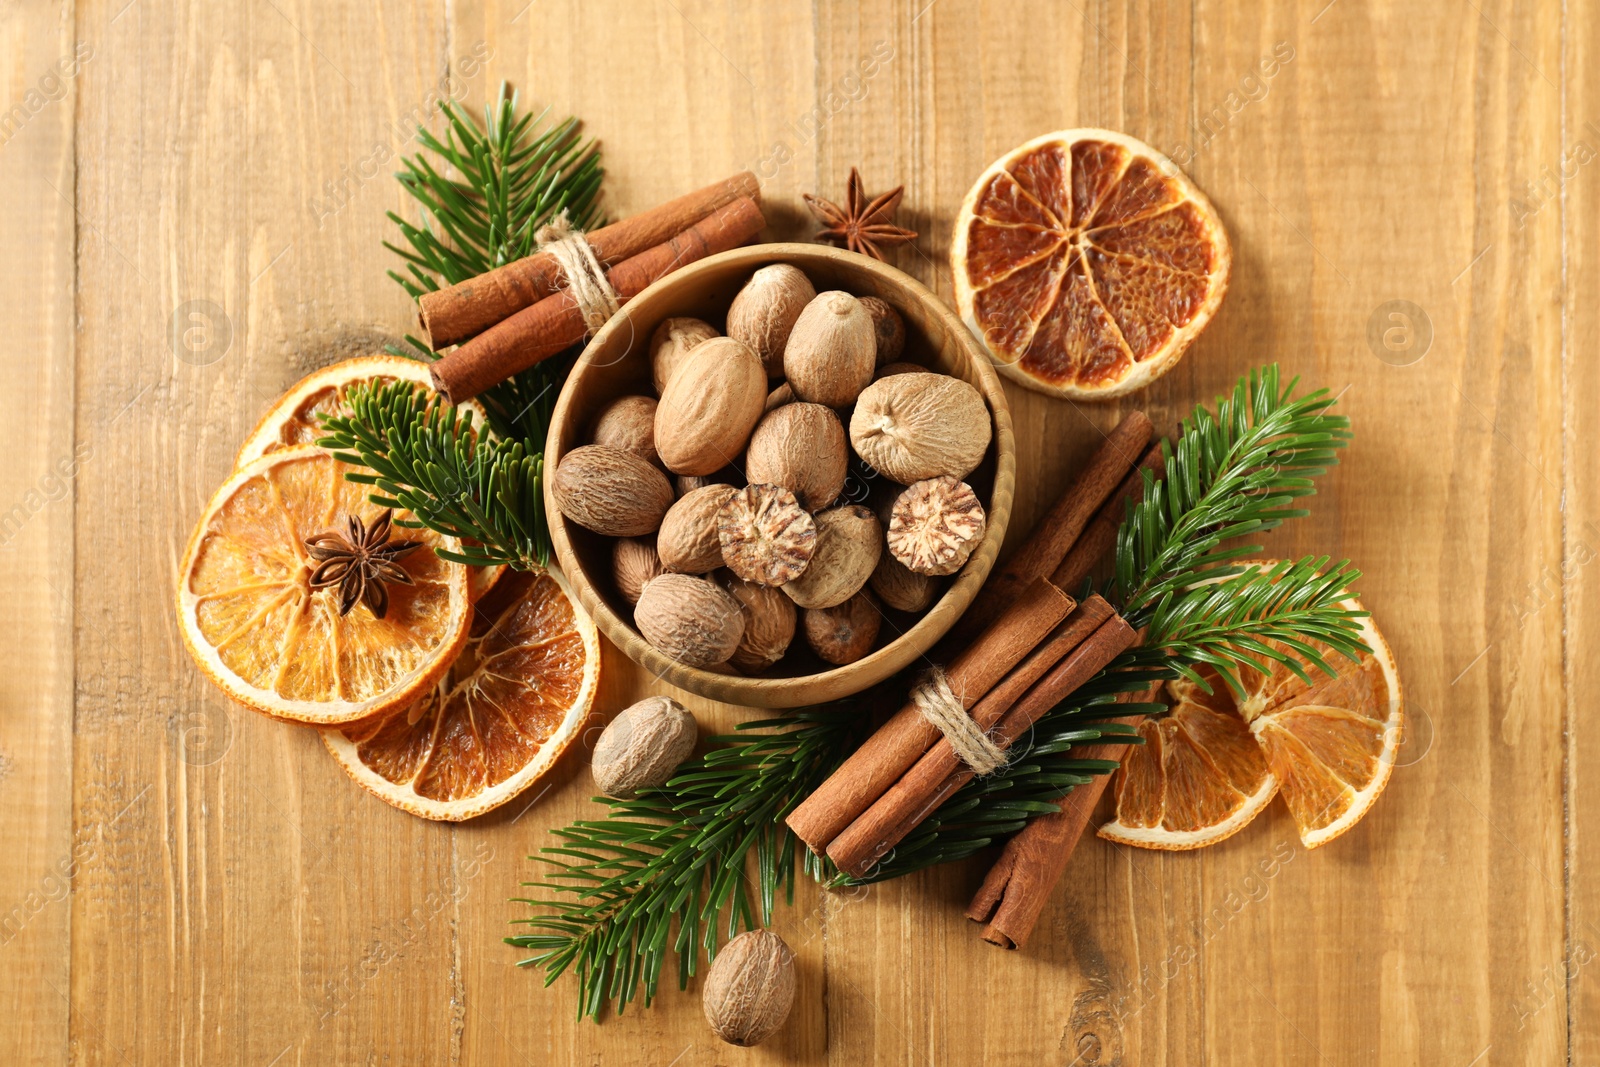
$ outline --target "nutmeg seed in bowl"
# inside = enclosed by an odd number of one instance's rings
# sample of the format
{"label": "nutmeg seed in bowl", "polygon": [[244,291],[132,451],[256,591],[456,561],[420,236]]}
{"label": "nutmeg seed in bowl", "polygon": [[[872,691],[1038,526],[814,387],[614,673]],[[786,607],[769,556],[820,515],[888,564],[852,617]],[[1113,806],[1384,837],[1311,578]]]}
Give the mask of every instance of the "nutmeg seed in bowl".
{"label": "nutmeg seed in bowl", "polygon": [[770,377],[782,377],[784,351],[794,325],[803,310],[816,297],[816,291],[804,273],[792,265],[780,263],[758,269],[734,298],[727,312],[727,335],[745,343],[755,351]]}
{"label": "nutmeg seed in bowl", "polygon": [[[596,335],[569,377],[554,410],[545,451],[547,469],[557,469],[563,456],[586,443],[589,429],[600,407],[615,397],[653,392],[648,338],[670,317],[722,323],[733,299],[758,268],[788,262],[803,271],[819,292],[836,291],[885,300],[905,321],[905,345],[901,359],[917,363],[918,369],[956,376],[977,388],[992,418],[992,440],[983,461],[966,479],[989,517],[984,534],[963,567],[938,585],[933,603],[918,617],[900,619],[898,632],[881,634],[877,646],[856,662],[836,667],[817,656],[803,639],[792,640],[784,657],[756,677],[737,674],[728,665],[694,668],[650,645],[633,621],[633,612],[611,577],[613,541],[580,527],[556,504],[547,478],[545,492],[555,556],[582,604],[621,652],[655,677],[711,699],[753,707],[786,708],[833,700],[861,691],[919,659],[967,608],[994,563],[1011,510],[1016,452],[1005,397],[993,367],[959,318],[920,283],[890,266],[840,250],[810,243],[749,246],[702,260],[668,276],[628,302]],[[882,476],[863,479],[863,490],[890,480]],[[843,499],[859,500],[850,475]],[[745,479],[745,457],[736,455],[738,480]]]}
{"label": "nutmeg seed in bowl", "polygon": [[763,416],[751,436],[746,457],[746,474],[751,483],[768,483],[782,486],[792,491],[806,509],[814,511],[827,506],[837,499],[844,485],[849,463],[848,443],[843,425],[832,409],[813,403],[791,403],[779,407]]}
{"label": "nutmeg seed in bowl", "polygon": [[715,570],[723,565],[722,547],[719,540],[717,518],[720,506],[737,491],[730,485],[714,484],[688,492],[669,508],[658,531],[656,547],[662,566],[666,571],[702,575]]}
{"label": "nutmeg seed in bowl", "polygon": [[864,586],[875,568],[884,547],[884,530],[876,516],[868,508],[858,505],[845,505],[818,513],[815,518],[817,528],[816,549],[810,563],[798,577],[782,585],[782,590],[798,605],[805,608],[830,608],[846,601]]}
{"label": "nutmeg seed in bowl", "polygon": [[663,320],[652,333],[650,344],[650,360],[654,390],[659,395],[664,391],[672,373],[694,347],[707,340],[720,336],[719,332],[706,321],[690,317],[676,317]]}

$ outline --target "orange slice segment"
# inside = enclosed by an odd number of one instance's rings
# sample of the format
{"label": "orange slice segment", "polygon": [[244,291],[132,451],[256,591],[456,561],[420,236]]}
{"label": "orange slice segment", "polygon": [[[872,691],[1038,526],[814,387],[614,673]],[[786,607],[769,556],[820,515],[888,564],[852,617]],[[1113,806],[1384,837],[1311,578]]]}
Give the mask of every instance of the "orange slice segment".
{"label": "orange slice segment", "polygon": [[[351,414],[347,398],[353,388],[402,381],[414,382],[419,388],[433,389],[428,365],[419,361],[387,354],[354,358],[324,367],[301,379],[274,403],[237,451],[235,469],[273,452],[314,445],[323,435],[319,415],[340,416]],[[504,566],[471,567],[468,590],[474,600],[492,587],[502,574]],[[473,413],[475,427],[485,424],[486,413],[478,402],[470,399],[462,406]]]}
{"label": "orange slice segment", "polygon": [[1207,199],[1171,161],[1148,145],[1122,134],[1100,129],[1072,129],[1049,134],[1024,144],[991,165],[971,188],[957,216],[950,255],[958,310],[1004,373],[1035,390],[1082,399],[1110,398],[1141,388],[1171,368],[1212,317],[1225,294],[1232,256],[1222,223]]}
{"label": "orange slice segment", "polygon": [[1278,786],[1244,719],[1238,714],[1222,680],[1208,670],[1204,672],[1214,692],[1208,694],[1195,684],[1180,680],[1167,683],[1165,697],[1170,711],[1162,717],[1142,720],[1137,729],[1145,744],[1129,747],[1116,781],[1116,818],[1099,829],[1100,836],[1122,843],[1167,850],[1193,849],[1217,842],[1241,830],[1267,806]]}
{"label": "orange slice segment", "polygon": [[[1403,734],[1402,688],[1391,652],[1371,617],[1358,619],[1362,640],[1372,651],[1353,663],[1319,642],[1307,642],[1336,673],[1331,677],[1308,665],[1309,682],[1280,662],[1264,673],[1245,666],[1238,674],[1244,694],[1239,700],[1209,668],[1201,672],[1214,692],[1182,680],[1166,683],[1167,714],[1138,724],[1146,744],[1129,748],[1115,779],[1116,816],[1099,830],[1101,836],[1123,843],[1162,849],[1194,849],[1224,839],[1247,825],[1276,793],[1282,796],[1304,844],[1313,849],[1343,834],[1369,810],[1387,784]],[[1344,601],[1345,610],[1361,611],[1359,601]],[[1268,641],[1268,646],[1293,654],[1286,646]]]}
{"label": "orange slice segment", "polygon": [[444,671],[467,636],[469,613],[466,567],[443,560],[432,550],[437,546],[455,547],[454,541],[427,530],[396,530],[395,536],[423,544],[396,562],[412,583],[387,582],[388,608],[381,620],[362,604],[340,616],[337,586],[312,590],[309,582],[315,566],[304,541],[327,531],[343,531],[347,515],[371,524],[381,510],[367,501],[366,487],[345,480],[347,467],[319,448],[273,451],[234,473],[215,493],[197,524],[178,572],[178,616],[186,645],[202,671],[232,699],[278,718],[324,725],[344,723],[387,710],[421,692]]}
{"label": "orange slice segment", "polygon": [[1363,620],[1363,640],[1373,651],[1355,665],[1325,654],[1330,665],[1337,665],[1340,674],[1307,687],[1302,683],[1281,699],[1264,707],[1253,719],[1250,728],[1262,748],[1305,845],[1312,849],[1339,837],[1365,815],[1389,781],[1404,731],[1402,689],[1391,651],[1369,617]]}
{"label": "orange slice segment", "polygon": [[505,804],[547,773],[578,732],[592,707],[598,682],[600,654],[598,633],[592,621],[574,602],[563,577],[553,569],[531,579],[520,575],[509,604],[483,633],[473,636],[448,673],[424,695],[384,716],[323,733],[325,745],[349,775],[386,802],[424,818],[459,822]]}

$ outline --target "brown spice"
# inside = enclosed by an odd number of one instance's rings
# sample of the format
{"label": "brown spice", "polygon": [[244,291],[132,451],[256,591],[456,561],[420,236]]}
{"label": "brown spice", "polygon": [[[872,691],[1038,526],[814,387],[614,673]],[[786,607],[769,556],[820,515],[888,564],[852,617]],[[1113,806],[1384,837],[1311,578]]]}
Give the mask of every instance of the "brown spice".
{"label": "brown spice", "polygon": [[[555,257],[541,251],[436,292],[424,293],[419,299],[419,321],[435,351],[471,337],[553,294],[562,281]],[[753,174],[747,171],[587,234],[587,239],[603,266],[619,262],[660,244],[687,229],[716,210],[742,197],[759,198],[759,184]]]}

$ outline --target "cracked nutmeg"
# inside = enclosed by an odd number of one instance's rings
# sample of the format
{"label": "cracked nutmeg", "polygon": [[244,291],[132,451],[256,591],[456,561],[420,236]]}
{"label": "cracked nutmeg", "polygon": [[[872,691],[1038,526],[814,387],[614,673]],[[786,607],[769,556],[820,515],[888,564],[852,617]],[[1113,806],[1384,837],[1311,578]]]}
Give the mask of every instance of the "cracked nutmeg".
{"label": "cracked nutmeg", "polygon": [[309,587],[316,589],[338,586],[339,615],[347,615],[357,602],[365,603],[375,618],[384,619],[390,601],[384,582],[412,585],[413,579],[396,561],[421,546],[419,541],[390,539],[393,511],[385,508],[369,526],[355,515],[347,516],[347,537],[331,531],[306,540],[305,545],[311,558],[319,563],[309,578]]}
{"label": "cracked nutmeg", "polygon": [[818,530],[816,522],[800,505],[794,493],[780,486],[757,483],[736,491],[720,507],[717,519],[718,535],[725,565],[738,577],[761,585],[780,586],[802,576],[816,551]]}
{"label": "cracked nutmeg", "polygon": [[887,537],[888,550],[913,573],[940,576],[953,574],[963,566],[986,532],[986,515],[975,493],[967,484],[949,475],[920,481],[908,487],[894,502]]}
{"label": "cracked nutmeg", "polygon": [[903,195],[904,185],[869,199],[864,193],[858,168],[852,167],[847,184],[845,202],[841,205],[810,194],[802,194],[808,209],[825,225],[817,239],[846,247],[851,251],[884,261],[883,249],[912,241],[918,236],[917,232],[894,225],[890,220]]}

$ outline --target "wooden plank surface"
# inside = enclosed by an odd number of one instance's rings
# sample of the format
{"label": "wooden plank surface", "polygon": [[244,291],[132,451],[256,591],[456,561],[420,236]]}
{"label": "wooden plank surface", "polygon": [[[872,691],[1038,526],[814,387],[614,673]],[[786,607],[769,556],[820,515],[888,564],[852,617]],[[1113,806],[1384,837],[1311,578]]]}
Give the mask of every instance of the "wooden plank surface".
{"label": "wooden plank surface", "polygon": [[0,276],[18,329],[10,362],[20,399],[4,422],[7,462],[0,466],[0,587],[6,591],[7,610],[0,614],[0,854],[0,980],[14,1022],[0,1028],[0,1063],[60,1063],[67,1059],[69,1030],[71,889],[99,846],[98,829],[74,824],[72,711],[74,688],[73,621],[73,523],[77,481],[98,457],[74,438],[74,183],[73,116],[80,70],[94,60],[92,46],[81,52],[74,37],[71,4],[37,4],[0,11],[0,184],[7,207],[0,217]]}
{"label": "wooden plank surface", "polygon": [[[1600,390],[1596,310],[1600,27],[1590,11],[1545,5],[1374,3],[1135,5],[965,0],[775,3],[476,0],[405,5],[244,0],[185,5],[92,0],[1,13],[0,104],[24,103],[26,123],[0,135],[7,283],[23,327],[14,357],[28,394],[0,426],[0,511],[21,503],[28,519],[0,548],[0,570],[14,606],[1,623],[0,988],[26,1025],[0,1027],[0,1061],[22,1063],[1163,1063],[1591,1063],[1600,1055],[1593,787],[1600,494],[1592,415]],[[1212,850],[1166,856],[1086,841],[1023,954],[986,947],[960,913],[984,869],[976,860],[844,896],[804,886],[776,926],[800,952],[800,997],[785,1030],[756,1051],[716,1044],[691,990],[597,1026],[575,1020],[570,980],[546,990],[500,941],[547,830],[590,811],[588,771],[571,759],[533,800],[459,828],[427,824],[374,801],[346,781],[313,735],[228,707],[191,668],[170,618],[172,573],[194,520],[262,406],[309,367],[373,350],[411,324],[405,297],[386,277],[387,209],[408,210],[388,172],[441,91],[479,105],[504,77],[532,103],[580,115],[606,152],[608,210],[620,216],[748,165],[762,175],[775,240],[809,234],[798,193],[838,194],[853,163],[873,187],[906,183],[901,219],[923,234],[892,261],[948,297],[949,223],[973,176],[1013,144],[1055,128],[1094,125],[1124,130],[1174,155],[1219,207],[1235,244],[1235,273],[1224,309],[1179,369],[1135,399],[1165,430],[1252,365],[1269,360],[1341,393],[1357,442],[1302,519],[1273,537],[1271,552],[1349,555],[1401,665],[1412,719],[1392,785],[1372,815],[1340,841],[1308,854],[1279,808]],[[1075,406],[1009,387],[1019,446],[1018,539],[1127,405]],[[660,688],[610,653],[601,701],[607,711]],[[35,109],[26,94],[81,41],[92,53]],[[739,710],[687,698],[709,729],[739,721]],[[45,482],[58,460],[81,455],[61,493]]]}

